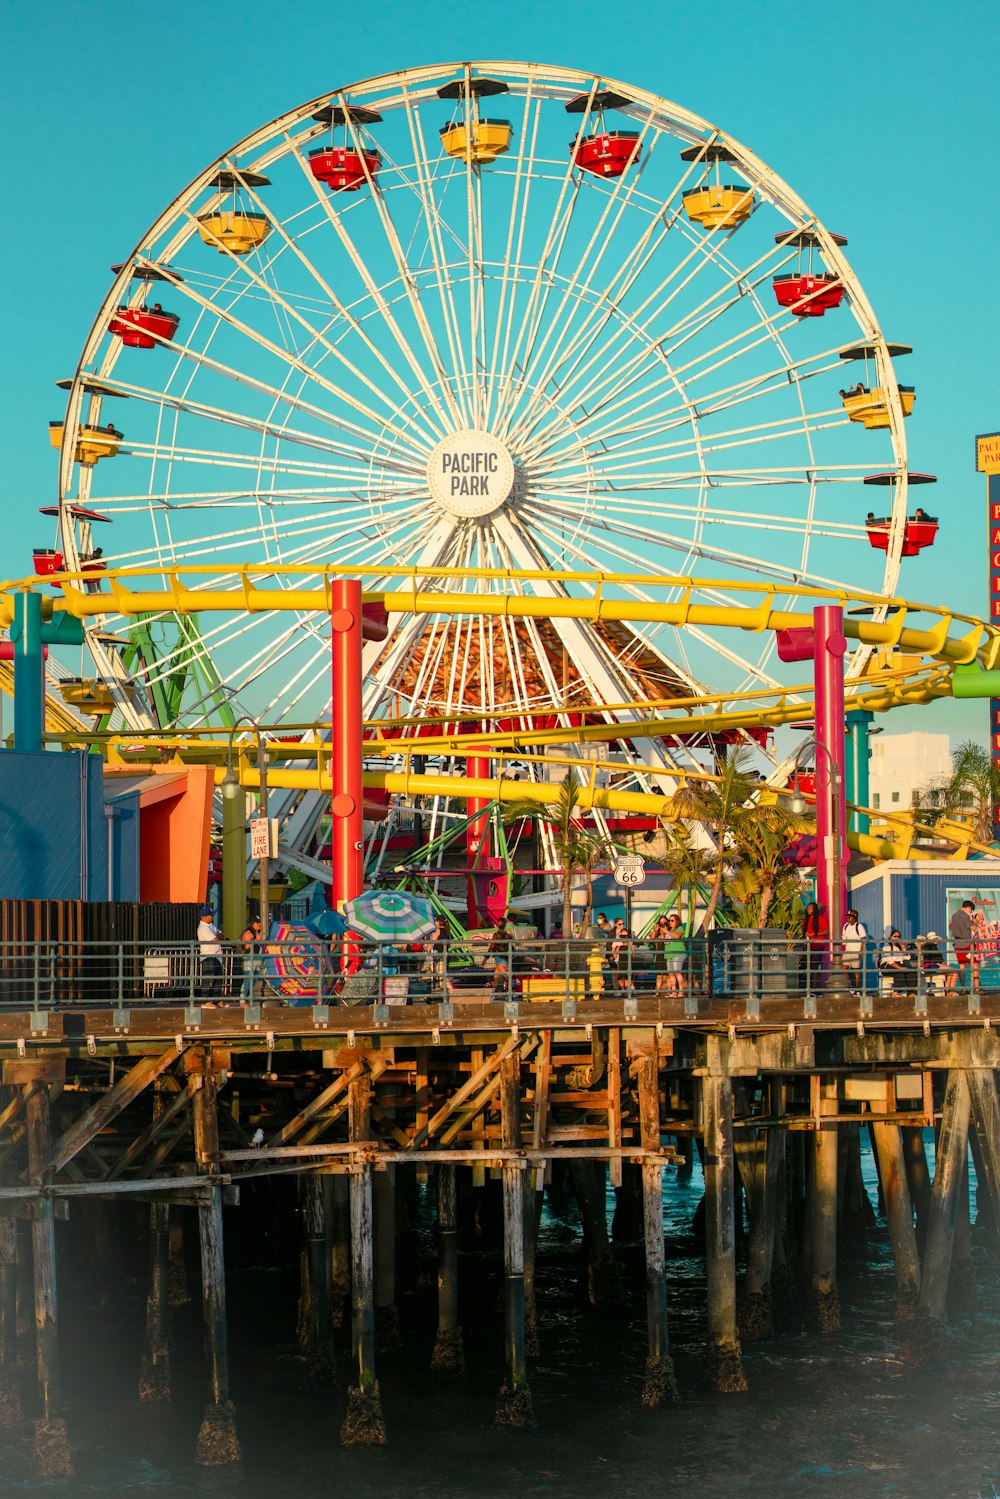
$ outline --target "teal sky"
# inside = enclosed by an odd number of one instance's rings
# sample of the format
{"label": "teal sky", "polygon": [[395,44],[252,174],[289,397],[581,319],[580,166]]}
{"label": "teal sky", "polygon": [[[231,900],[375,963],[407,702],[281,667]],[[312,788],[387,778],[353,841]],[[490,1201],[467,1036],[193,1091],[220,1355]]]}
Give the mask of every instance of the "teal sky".
{"label": "teal sky", "polygon": [[[32,543],[51,541],[36,507],[54,499],[56,455],[47,443],[46,423],[63,409],[53,381],[71,373],[116,261],[127,253],[153,218],[208,160],[280,111],[332,88],[388,70],[449,59],[510,57],[571,65],[629,81],[674,99],[743,140],[789,182],[830,228],[849,235],[849,255],[888,337],[915,346],[901,376],[918,388],[908,431],[911,465],[939,476],[932,507],[942,518],[937,546],[904,565],[902,591],[910,598],[986,612],[985,481],[973,471],[973,433],[1000,428],[1000,394],[995,347],[1000,331],[995,248],[998,238],[996,63],[1000,14],[994,0],[961,0],[949,7],[923,0],[819,9],[791,3],[614,6],[594,0],[423,7],[392,0],[351,8],[300,0],[292,6],[176,1],[159,11],[108,0],[51,0],[47,5],[9,4],[5,14],[4,165],[5,231],[0,248],[6,297],[4,340],[5,575],[28,572]],[[926,727],[986,739],[986,704],[948,704],[897,714],[887,730]]]}

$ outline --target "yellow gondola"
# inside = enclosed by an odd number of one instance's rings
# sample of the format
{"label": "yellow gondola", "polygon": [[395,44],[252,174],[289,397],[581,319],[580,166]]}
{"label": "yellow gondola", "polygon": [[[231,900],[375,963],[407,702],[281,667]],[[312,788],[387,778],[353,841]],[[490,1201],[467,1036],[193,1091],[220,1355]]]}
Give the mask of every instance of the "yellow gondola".
{"label": "yellow gondola", "polygon": [[[86,466],[93,466],[102,458],[116,456],[124,434],[110,425],[103,427],[84,424],[78,430],[78,437],[74,458],[76,462]],[[59,450],[63,444],[64,423],[60,421],[49,422],[50,445]]]}
{"label": "yellow gondola", "polygon": [[[842,395],[842,403],[851,421],[859,423],[867,429],[887,428],[889,424],[888,405],[884,388],[876,387],[870,389],[863,388]],[[915,397],[914,387],[900,386],[899,390],[903,416],[907,417],[912,413]]]}
{"label": "yellow gondola", "polygon": [[[479,165],[491,162],[509,150],[512,138],[512,127],[509,121],[481,118],[472,120],[471,145],[471,163]],[[469,131],[466,121],[459,120],[443,127],[440,132],[442,148],[451,157],[463,160],[468,159],[470,154]]]}
{"label": "yellow gondola", "polygon": [[82,678],[67,678],[59,683],[59,690],[64,702],[86,714],[101,715],[113,711],[115,703],[110,687],[98,679]]}
{"label": "yellow gondola", "polygon": [[248,254],[263,245],[269,236],[272,228],[271,222],[265,214],[248,212],[240,209],[228,209],[211,212],[199,218],[198,222],[200,237],[206,244],[214,246],[221,253],[228,252],[239,256]]}
{"label": "yellow gondola", "polygon": [[683,206],[688,218],[710,230],[718,228],[734,229],[747,220],[754,208],[754,193],[749,187],[706,183],[699,187],[687,190],[683,194]]}

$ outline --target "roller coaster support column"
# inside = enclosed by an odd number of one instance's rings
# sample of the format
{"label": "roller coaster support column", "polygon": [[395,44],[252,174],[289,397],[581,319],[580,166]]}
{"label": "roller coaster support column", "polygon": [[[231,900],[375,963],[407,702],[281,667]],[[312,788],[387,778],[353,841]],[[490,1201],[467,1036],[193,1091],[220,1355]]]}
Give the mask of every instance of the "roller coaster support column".
{"label": "roller coaster support column", "polygon": [[[476,881],[472,871],[491,867],[483,858],[491,853],[490,846],[483,850],[483,839],[489,839],[489,824],[485,812],[490,802],[481,798],[470,798],[467,804],[469,816],[475,819],[468,823],[466,831],[467,867],[470,872],[467,887],[467,907],[468,927],[471,931],[480,925],[480,915]],[[471,780],[490,778],[490,759],[480,756],[473,756],[466,759],[466,775]],[[474,815],[483,812],[482,816]]]}
{"label": "roller coaster support column", "polygon": [[[823,605],[813,610],[815,707],[817,753],[816,802],[818,857],[817,874],[817,900],[829,919],[831,944],[839,943],[846,900],[846,797],[844,793],[845,731],[844,683],[844,658],[846,650],[842,607]],[[828,762],[825,775],[820,772],[820,760],[823,749]]]}
{"label": "roller coaster support column", "polygon": [[14,669],[14,749],[35,754],[41,752],[44,720],[43,656],[42,647],[42,599],[40,594],[23,592],[15,595],[13,636],[15,640]]}
{"label": "roller coaster support column", "polygon": [[[875,715],[867,710],[853,709],[846,714],[847,756],[845,771],[846,801],[859,806],[867,806],[869,802],[869,731]],[[867,835],[870,830],[870,817],[860,812],[853,812],[850,819],[850,830]]]}
{"label": "roller coaster support column", "polygon": [[359,580],[337,580],[331,583],[332,699],[331,711],[332,739],[331,775],[332,781],[331,827],[333,906],[339,910],[344,902],[360,895],[363,889],[362,664],[362,588]]}

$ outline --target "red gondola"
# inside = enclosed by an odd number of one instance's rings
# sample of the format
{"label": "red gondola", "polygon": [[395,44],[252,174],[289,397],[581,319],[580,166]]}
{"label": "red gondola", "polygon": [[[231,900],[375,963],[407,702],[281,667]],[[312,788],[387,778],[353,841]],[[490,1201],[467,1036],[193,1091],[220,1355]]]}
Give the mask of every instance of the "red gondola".
{"label": "red gondola", "polygon": [[[821,316],[839,306],[843,299],[845,289],[836,273],[813,269],[813,252],[822,245],[816,231],[808,229],[779,232],[775,237],[776,244],[797,250],[796,269],[792,272],[775,276],[772,283],[778,306],[792,310],[797,317],[810,317]],[[847,237],[833,233],[830,237],[837,246],[847,245]]]}
{"label": "red gondola", "polygon": [[374,149],[360,152],[350,147],[339,147],[327,145],[309,151],[309,164],[312,175],[332,191],[343,192],[357,191],[370,178],[374,179],[383,164],[380,153]]}
{"label": "red gondola", "polygon": [[576,138],[570,143],[574,165],[597,176],[618,178],[637,159],[640,147],[638,133],[617,131]]}
{"label": "red gondola", "polygon": [[[34,572],[38,577],[49,577],[63,571],[65,567],[64,555],[62,551],[49,548],[34,548],[32,553]],[[54,583],[52,587],[61,588],[61,583]]]}
{"label": "red gondola", "polygon": [[177,315],[164,311],[158,302],[153,307],[120,305],[109,326],[109,332],[113,335],[120,337],[124,346],[151,349],[161,340],[169,342],[173,339],[180,321]]}
{"label": "red gondola", "polygon": [[833,273],[795,273],[774,277],[773,285],[778,305],[792,310],[797,317],[810,317],[821,316],[840,305],[846,289]]}
{"label": "red gondola", "polygon": [[[914,517],[908,517],[904,523],[904,533],[901,557],[913,557],[926,547],[933,545],[938,529],[938,520],[919,509]],[[875,519],[871,516],[866,523],[866,529],[869,541],[873,548],[887,552],[889,545],[890,523],[888,518]]]}

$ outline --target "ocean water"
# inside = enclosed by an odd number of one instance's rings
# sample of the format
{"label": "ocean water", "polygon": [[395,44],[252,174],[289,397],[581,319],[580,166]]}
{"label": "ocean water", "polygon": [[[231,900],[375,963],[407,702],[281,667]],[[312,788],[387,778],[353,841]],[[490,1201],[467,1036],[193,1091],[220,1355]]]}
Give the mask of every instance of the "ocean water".
{"label": "ocean water", "polygon": [[330,1390],[309,1390],[294,1342],[296,1286],[289,1272],[244,1264],[230,1275],[231,1366],[244,1461],[229,1470],[200,1470],[192,1457],[202,1400],[198,1302],[172,1312],[173,1400],[169,1406],[141,1407],[135,1397],[143,1296],[138,1254],[121,1253],[108,1306],[96,1307],[83,1277],[64,1275],[64,1386],[77,1476],[61,1484],[42,1484],[30,1477],[30,1427],[13,1428],[0,1447],[0,1492],[30,1495],[222,1495],[236,1499],[528,1499],[675,1499],[769,1499],[787,1493],[800,1499],[993,1499],[1000,1494],[1000,1254],[975,1233],[978,1306],[954,1318],[947,1357],[931,1370],[902,1363],[893,1326],[894,1280],[887,1245],[876,1230],[865,1259],[841,1266],[843,1333],[825,1338],[802,1328],[744,1348],[748,1393],[718,1396],[703,1387],[704,1270],[690,1222],[703,1188],[697,1165],[690,1179],[664,1173],[672,1341],[681,1398],[678,1406],[649,1413],[639,1403],[646,1349],[641,1247],[627,1244],[618,1249],[628,1289],[621,1306],[591,1309],[581,1293],[577,1221],[571,1204],[547,1204],[539,1244],[538,1297],[542,1352],[529,1371],[538,1426],[526,1432],[493,1426],[494,1397],[502,1375],[500,1267],[493,1254],[462,1254],[462,1287],[467,1373],[442,1381],[428,1374],[435,1316],[430,1197],[423,1197],[401,1268],[399,1305],[406,1346],[378,1363],[389,1444],[385,1449],[342,1449],[339,1438],[348,1374],[342,1336]]}

